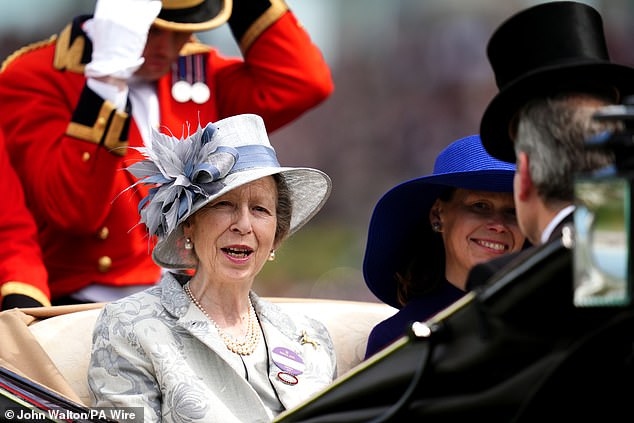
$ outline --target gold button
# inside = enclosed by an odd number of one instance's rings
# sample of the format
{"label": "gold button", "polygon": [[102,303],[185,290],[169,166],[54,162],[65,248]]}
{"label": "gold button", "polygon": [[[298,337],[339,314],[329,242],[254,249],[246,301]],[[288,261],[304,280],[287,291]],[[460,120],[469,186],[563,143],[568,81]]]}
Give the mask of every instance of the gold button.
{"label": "gold button", "polygon": [[99,231],[98,234],[99,239],[103,240],[107,239],[109,235],[109,231],[108,227],[103,226]]}
{"label": "gold button", "polygon": [[96,122],[96,126],[100,128],[103,128],[106,124],[106,119],[103,117],[99,117]]}
{"label": "gold button", "polygon": [[102,256],[98,261],[98,270],[103,273],[109,271],[112,264],[112,260],[110,257],[106,256]]}
{"label": "gold button", "polygon": [[91,157],[91,156],[89,152],[84,152],[82,155],[82,161],[85,162],[89,161]]}

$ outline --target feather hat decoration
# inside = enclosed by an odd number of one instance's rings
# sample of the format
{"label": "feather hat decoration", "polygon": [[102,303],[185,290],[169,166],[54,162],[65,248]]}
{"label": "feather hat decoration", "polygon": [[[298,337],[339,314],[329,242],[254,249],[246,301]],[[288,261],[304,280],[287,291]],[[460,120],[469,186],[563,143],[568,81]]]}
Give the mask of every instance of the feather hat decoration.
{"label": "feather hat decoration", "polygon": [[204,129],[200,127],[193,135],[175,142],[173,137],[153,131],[150,149],[146,147],[137,148],[147,159],[129,166],[127,170],[139,179],[133,186],[140,184],[157,185],[149,190],[149,195],[140,202],[139,209],[141,220],[147,227],[150,234],[162,237],[174,230],[180,218],[190,213],[195,200],[200,196],[207,197],[220,191],[224,185],[221,181],[235,164],[238,154],[235,148],[224,146],[219,146],[217,142],[212,142],[217,128],[210,122]]}
{"label": "feather hat decoration", "polygon": [[263,120],[257,115],[245,114],[230,117],[198,128],[195,133],[187,137],[178,138],[153,131],[150,146],[135,148],[146,158],[125,168],[138,179],[128,190],[140,184],[151,185],[149,193],[139,204],[140,223],[145,224],[150,235],[156,235],[159,239],[153,251],[153,258],[156,263],[166,268],[181,269],[195,268],[198,260],[191,251],[184,248],[184,237],[181,225],[190,216],[211,201],[242,185],[273,174],[281,174],[289,188],[292,208],[289,236],[311,219],[321,208],[329,196],[331,189],[331,179],[318,169],[293,167],[281,167],[268,138]]}

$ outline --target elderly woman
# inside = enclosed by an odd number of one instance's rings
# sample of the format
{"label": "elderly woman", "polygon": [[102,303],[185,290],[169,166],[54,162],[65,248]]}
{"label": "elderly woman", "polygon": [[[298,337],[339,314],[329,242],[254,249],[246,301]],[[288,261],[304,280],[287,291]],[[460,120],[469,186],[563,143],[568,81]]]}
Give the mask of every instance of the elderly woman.
{"label": "elderly woman", "polygon": [[329,196],[331,185],[329,177],[320,171],[308,168],[281,167],[270,144],[262,119],[255,115],[238,115],[209,124],[191,136],[181,140],[154,132],[151,148],[141,149],[147,159],[132,165],[127,169],[140,180],[132,187],[153,186],[140,206],[141,222],[159,239],[152,253],[153,261],[167,269],[158,285],[105,306],[95,327],[88,380],[95,407],[143,407],[145,421],[268,422],[282,411],[297,404],[332,381],[336,372],[335,357],[331,338],[323,324],[301,315],[287,316],[275,305],[259,298],[252,290],[254,279],[285,238],[295,232],[315,215]]}
{"label": "elderly woman", "polygon": [[514,165],[495,159],[484,150],[479,136],[474,135],[453,142],[436,157],[433,174],[407,181],[391,189],[377,203],[371,219],[363,266],[365,281],[370,290],[382,301],[399,309],[395,315],[376,325],[370,333],[366,350],[366,358],[382,349],[406,333],[407,326],[415,321],[424,321],[465,294],[468,273],[474,265],[522,249],[525,239],[517,224],[513,194]]}

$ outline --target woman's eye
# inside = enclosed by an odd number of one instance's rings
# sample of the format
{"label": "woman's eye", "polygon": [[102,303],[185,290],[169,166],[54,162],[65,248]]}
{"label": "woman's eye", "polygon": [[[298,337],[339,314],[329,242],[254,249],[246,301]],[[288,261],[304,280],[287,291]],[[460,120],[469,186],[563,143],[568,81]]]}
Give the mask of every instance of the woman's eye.
{"label": "woman's eye", "polygon": [[265,213],[270,214],[269,209],[263,206],[255,206],[253,209],[258,212],[263,213]]}
{"label": "woman's eye", "polygon": [[231,206],[231,202],[227,201],[219,201],[217,202],[212,204],[211,207],[216,208],[226,207],[230,207]]}
{"label": "woman's eye", "polygon": [[472,208],[476,210],[483,211],[489,210],[489,208],[490,208],[488,204],[483,202],[472,203],[471,208]]}

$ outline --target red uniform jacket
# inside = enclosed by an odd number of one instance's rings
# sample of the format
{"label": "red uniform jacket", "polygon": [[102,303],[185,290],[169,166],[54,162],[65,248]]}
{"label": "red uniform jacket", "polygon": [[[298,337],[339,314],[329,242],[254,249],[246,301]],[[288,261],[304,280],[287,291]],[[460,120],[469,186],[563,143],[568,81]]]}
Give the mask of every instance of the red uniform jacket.
{"label": "red uniform jacket", "polygon": [[11,164],[5,146],[4,136],[0,131],[0,194],[3,204],[0,208],[0,299],[9,294],[18,294],[27,295],[35,299],[44,305],[49,305],[50,294],[47,282],[47,273],[42,258],[42,253],[37,238],[37,230],[35,222],[25,203],[25,199],[20,181]]}
{"label": "red uniform jacket", "polygon": [[[53,299],[73,292],[91,283],[115,285],[152,284],[159,279],[160,270],[151,259],[151,245],[144,226],[139,225],[138,203],[147,193],[142,190],[120,194],[133,183],[133,178],[123,168],[140,157],[136,151],[126,147],[143,145],[138,129],[128,113],[121,112],[86,87],[83,69],[90,59],[90,42],[81,29],[81,20],[77,19],[62,32],[48,41],[22,48],[6,60],[0,73],[0,125],[7,135],[7,146],[16,170],[22,179],[28,202],[36,219]],[[162,129],[180,137],[187,122],[195,129],[199,122],[203,124],[236,114],[254,113],[262,116],[269,131],[277,129],[327,98],[333,89],[330,71],[321,54],[291,12],[286,10],[252,40],[244,53],[244,59],[223,57],[213,48],[194,42],[186,45],[182,54],[204,54],[211,97],[205,104],[175,102],[171,95],[172,77],[169,73],[157,83]]]}

